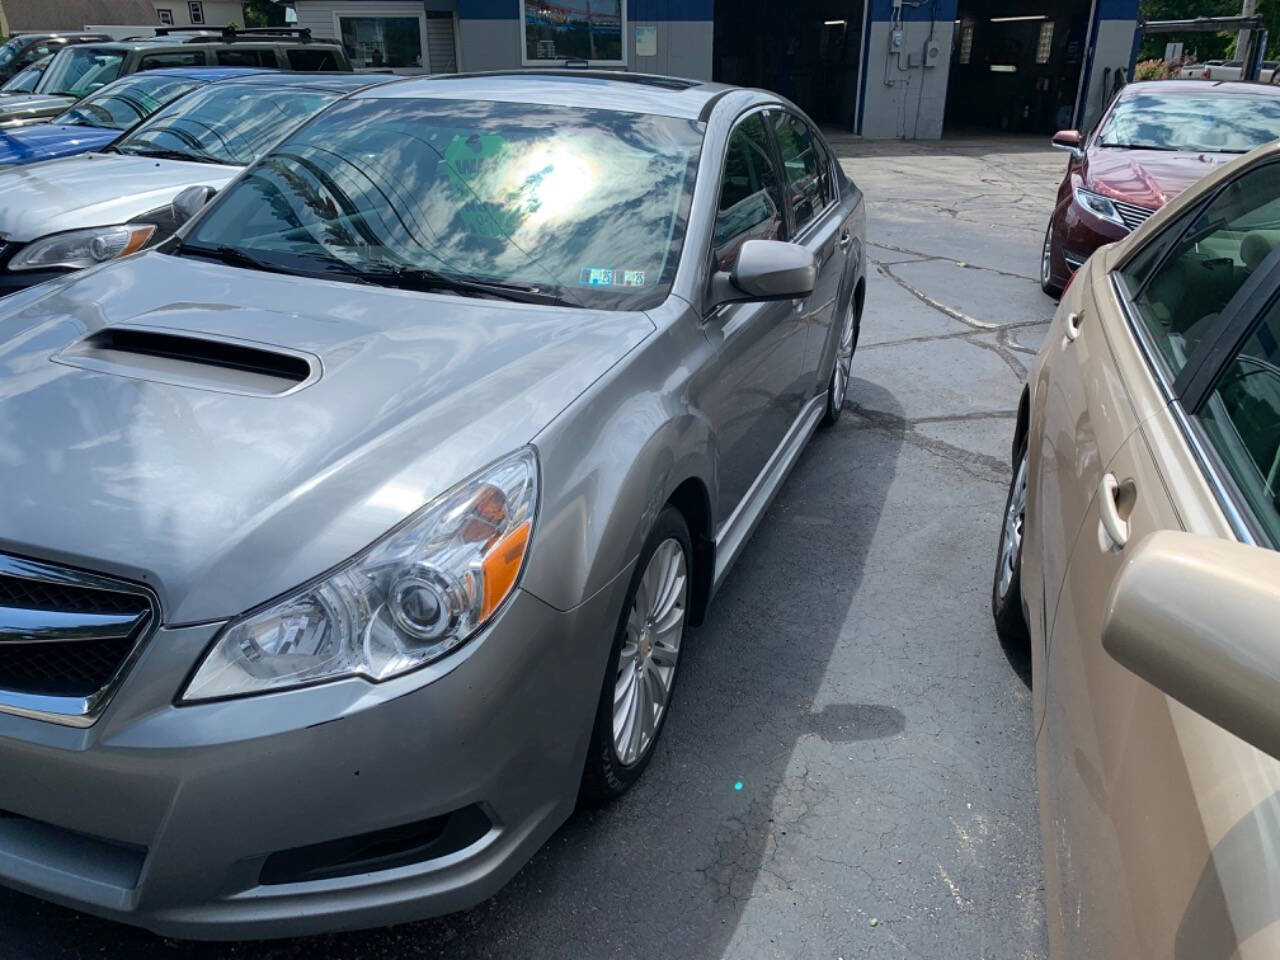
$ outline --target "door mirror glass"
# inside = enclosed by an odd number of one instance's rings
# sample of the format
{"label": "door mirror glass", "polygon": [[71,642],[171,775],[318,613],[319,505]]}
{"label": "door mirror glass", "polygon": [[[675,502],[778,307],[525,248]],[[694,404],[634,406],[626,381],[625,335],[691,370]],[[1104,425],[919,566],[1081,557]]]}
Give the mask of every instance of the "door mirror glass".
{"label": "door mirror glass", "polygon": [[1135,545],[1105,604],[1102,645],[1116,661],[1200,715],[1273,757],[1280,760],[1280,646],[1276,642],[1276,624],[1280,614],[1280,552],[1221,539],[1201,537],[1177,531],[1159,531]]}
{"label": "door mirror glass", "polygon": [[197,185],[182,190],[174,199],[171,204],[175,222],[181,224],[189,220],[213,197],[216,192],[214,188],[203,185]]}
{"label": "door mirror glass", "polygon": [[1054,147],[1066,150],[1077,156],[1083,155],[1081,133],[1076,130],[1064,130],[1056,133],[1051,139],[1051,143]]}
{"label": "door mirror glass", "polygon": [[742,245],[731,271],[718,273],[713,278],[713,293],[714,305],[744,301],[790,300],[806,297],[813,292],[817,278],[817,260],[809,250],[797,244],[768,240],[749,240]]}

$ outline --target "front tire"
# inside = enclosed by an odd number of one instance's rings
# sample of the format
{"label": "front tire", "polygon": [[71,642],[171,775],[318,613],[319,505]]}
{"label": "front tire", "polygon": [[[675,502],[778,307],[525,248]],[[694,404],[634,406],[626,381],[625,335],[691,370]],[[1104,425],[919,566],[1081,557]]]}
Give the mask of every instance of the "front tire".
{"label": "front tire", "polygon": [[1005,644],[1018,646],[1028,643],[1029,635],[1023,605],[1020,582],[1022,555],[1026,516],[1028,457],[1025,438],[1016,456],[1004,513],[993,581],[991,602],[993,617],[998,635]]}
{"label": "front tire", "polygon": [[831,378],[828,385],[827,402],[820,426],[831,427],[839,420],[846,400],[851,373],[851,366],[860,330],[860,314],[856,296],[851,298],[842,321],[841,332]]}
{"label": "front tire", "polygon": [[1040,283],[1043,292],[1055,299],[1060,299],[1064,289],[1053,281],[1052,272],[1052,253],[1053,225],[1051,221],[1046,231],[1042,252],[1040,276]]}
{"label": "front tire", "polygon": [[650,760],[666,720],[675,683],[690,599],[692,547],[687,524],[679,511],[668,505],[661,513],[642,550],[630,584],[614,639],[586,760],[580,795],[586,802],[605,802],[621,796],[638,780]]}

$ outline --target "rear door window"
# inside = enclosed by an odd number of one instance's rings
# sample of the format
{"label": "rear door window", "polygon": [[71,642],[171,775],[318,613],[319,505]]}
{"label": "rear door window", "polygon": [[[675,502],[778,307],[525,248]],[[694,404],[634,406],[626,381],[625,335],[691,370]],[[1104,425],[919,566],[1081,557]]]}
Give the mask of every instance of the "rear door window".
{"label": "rear door window", "polygon": [[138,72],[155,69],[182,67],[193,67],[204,66],[206,63],[204,51],[188,51],[150,54],[143,56],[139,62]]}
{"label": "rear door window", "polygon": [[775,132],[787,182],[789,199],[795,218],[797,232],[817,218],[833,199],[829,160],[817,137],[801,119],[792,113],[783,111],[777,114]]}
{"label": "rear door window", "polygon": [[717,270],[730,270],[740,248],[748,239],[785,239],[785,227],[781,181],[769,147],[763,113],[757,113],[745,118],[734,130],[729,137],[713,236],[713,252]]}
{"label": "rear door window", "polygon": [[277,68],[278,62],[274,49],[232,49],[219,49],[215,54],[218,65],[233,67],[248,67]]}
{"label": "rear door window", "polygon": [[296,71],[324,71],[345,70],[345,64],[339,63],[334,50],[321,48],[293,48],[286,51],[290,69]]}
{"label": "rear door window", "polygon": [[1273,302],[1239,352],[1227,365],[1216,387],[1198,416],[1212,444],[1272,545],[1280,544],[1280,503],[1276,500],[1280,486],[1280,299]]}
{"label": "rear door window", "polygon": [[1280,165],[1270,164],[1253,170],[1227,185],[1203,211],[1174,223],[1128,263],[1121,273],[1138,315],[1171,373],[1176,376],[1245,282],[1280,241]]}

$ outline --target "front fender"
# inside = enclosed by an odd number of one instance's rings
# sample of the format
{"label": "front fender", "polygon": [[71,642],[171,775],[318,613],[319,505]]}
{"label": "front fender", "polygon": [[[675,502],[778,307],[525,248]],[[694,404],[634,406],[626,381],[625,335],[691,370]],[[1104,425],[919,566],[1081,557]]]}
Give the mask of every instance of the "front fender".
{"label": "front fender", "polygon": [[712,349],[688,306],[674,297],[650,315],[658,331],[626,356],[534,438],[542,470],[542,501],[522,587],[557,609],[569,610],[593,596],[636,557],[657,516],[677,488],[691,478],[703,484],[715,516],[715,436],[706,417],[689,403],[689,378],[711,360]]}

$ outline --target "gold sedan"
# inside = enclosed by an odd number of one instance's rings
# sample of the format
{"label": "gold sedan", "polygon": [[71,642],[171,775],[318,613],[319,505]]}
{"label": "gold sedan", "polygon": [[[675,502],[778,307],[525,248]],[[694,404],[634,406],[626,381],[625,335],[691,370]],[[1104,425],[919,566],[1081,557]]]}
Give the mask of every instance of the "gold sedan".
{"label": "gold sedan", "polygon": [[1038,779],[1052,956],[1058,960],[1218,960],[1280,957],[1280,725],[1280,295],[1280,149],[1280,142],[1242,157],[1186,192],[1130,237],[1093,255],[1066,292],[1022,397],[1013,447],[1013,478],[1000,538],[991,605],[1003,641],[1030,643]]}

